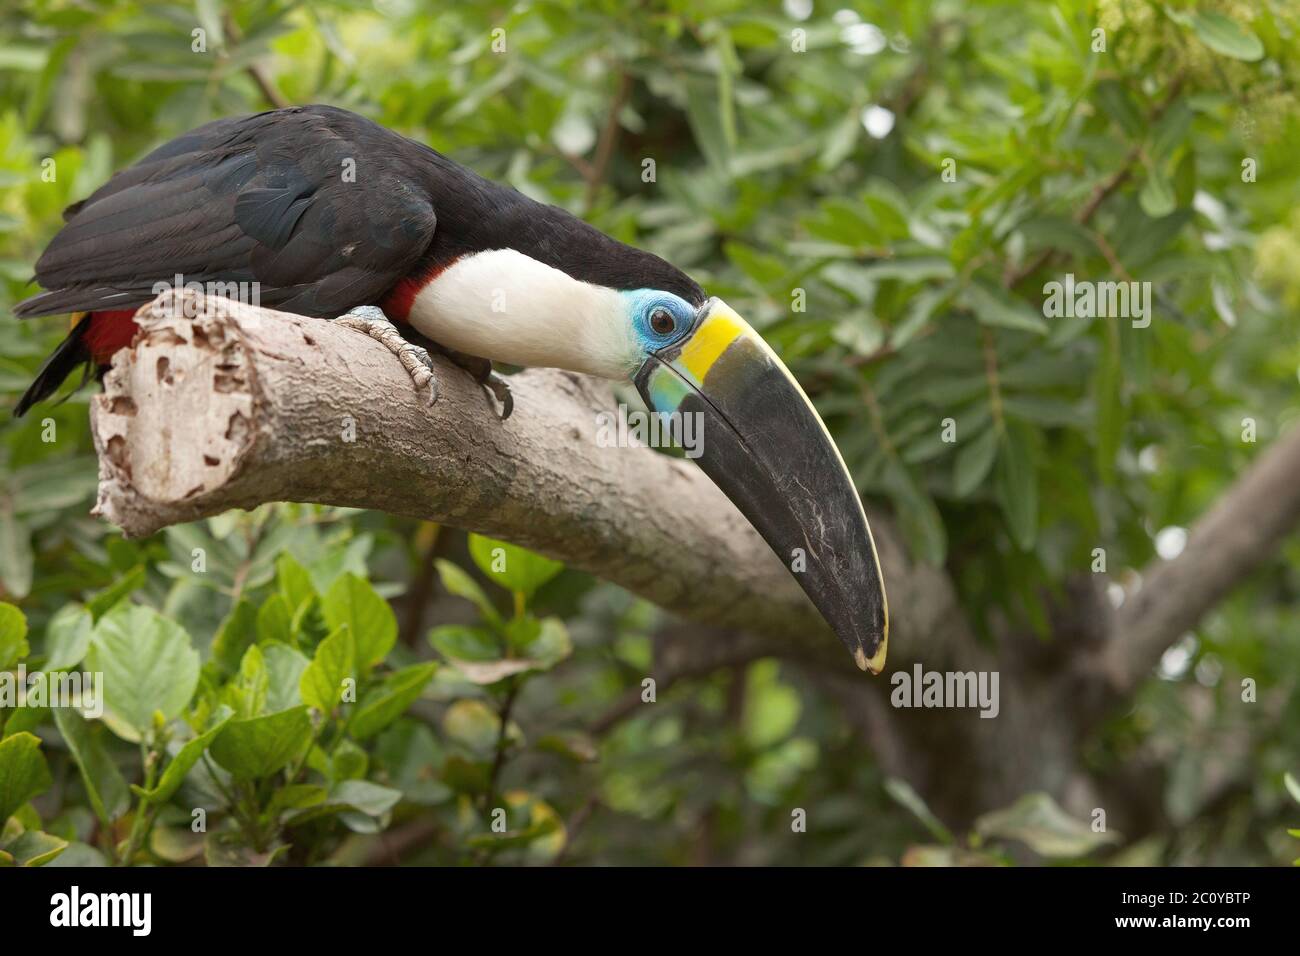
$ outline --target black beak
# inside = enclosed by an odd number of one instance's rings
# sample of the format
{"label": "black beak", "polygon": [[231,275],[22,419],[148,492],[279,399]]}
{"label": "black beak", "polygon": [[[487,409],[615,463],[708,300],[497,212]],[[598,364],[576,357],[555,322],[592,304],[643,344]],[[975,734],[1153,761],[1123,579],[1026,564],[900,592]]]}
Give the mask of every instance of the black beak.
{"label": "black beak", "polygon": [[888,610],[878,558],[863,508],[846,467],[825,426],[801,387],[767,344],[729,307],[715,297],[705,304],[688,337],[648,358],[633,379],[644,400],[656,413],[695,415],[699,463],[780,557],[863,670],[880,673],[887,654]]}

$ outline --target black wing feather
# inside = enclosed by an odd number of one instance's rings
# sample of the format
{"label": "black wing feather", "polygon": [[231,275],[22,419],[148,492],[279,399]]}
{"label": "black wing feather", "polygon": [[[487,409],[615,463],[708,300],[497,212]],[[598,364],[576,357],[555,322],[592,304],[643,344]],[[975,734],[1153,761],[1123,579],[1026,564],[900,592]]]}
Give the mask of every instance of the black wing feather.
{"label": "black wing feather", "polygon": [[[210,123],[161,146],[65,212],[66,223],[37,262],[36,280],[48,290],[21,303],[15,310],[21,316],[137,306],[154,298],[156,284],[181,275],[186,282],[258,282],[261,303],[306,315],[328,316],[376,301],[411,270],[431,245],[437,219],[428,191],[409,172],[427,162],[421,147],[356,115],[329,107],[302,107]],[[358,168],[356,177],[344,176],[348,159]]]}

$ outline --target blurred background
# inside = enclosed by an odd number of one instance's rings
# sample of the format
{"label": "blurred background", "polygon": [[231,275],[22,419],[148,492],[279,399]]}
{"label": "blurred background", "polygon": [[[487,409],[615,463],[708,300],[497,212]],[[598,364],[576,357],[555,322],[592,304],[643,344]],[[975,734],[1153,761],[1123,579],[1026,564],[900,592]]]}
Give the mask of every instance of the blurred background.
{"label": "blurred background", "polygon": [[[0,401],[11,407],[67,324],[9,317],[65,207],[161,142],[212,118],[320,101],[353,109],[675,263],[750,318],[798,375],[832,428],[868,506],[890,515],[912,558],[943,586],[926,645],[890,647],[901,668],[924,646],[926,666],[1000,670],[1002,715],[890,708],[889,673],[870,682],[837,656],[802,662],[770,646],[692,665],[689,646],[744,641],[690,624],[589,576],[509,548],[509,575],[492,572],[492,543],[452,528],[335,508],[277,504],[128,541],[91,516],[96,475],[85,404],[95,385],[0,426],[0,600],[0,668],[160,675],[111,687],[107,722],[34,707],[1,709],[0,775],[24,782],[0,812],[0,855],[31,862],[738,864],[1290,864],[1300,849],[1300,717],[1300,541],[1260,555],[1192,628],[1164,636],[1131,678],[1104,683],[1085,665],[1125,642],[1109,625],[1158,562],[1179,557],[1192,526],[1297,417],[1300,362],[1300,8],[1289,0],[970,2],[562,2],[10,0],[0,19]],[[1069,273],[1081,279],[1151,282],[1153,322],[1044,317],[1044,284]],[[355,677],[359,700],[312,709],[311,674]],[[364,620],[369,648],[338,638]],[[657,678],[655,703],[641,700],[646,676]]]}

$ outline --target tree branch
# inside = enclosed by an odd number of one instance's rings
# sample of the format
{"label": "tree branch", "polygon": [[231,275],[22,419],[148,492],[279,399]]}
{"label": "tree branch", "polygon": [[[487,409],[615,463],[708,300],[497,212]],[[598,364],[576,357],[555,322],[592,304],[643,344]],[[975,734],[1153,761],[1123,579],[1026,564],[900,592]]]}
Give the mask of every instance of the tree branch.
{"label": "tree branch", "polygon": [[[512,540],[621,585],[635,593],[698,622],[777,636],[849,669],[853,666],[784,567],[720,491],[693,464],[643,448],[599,447],[596,415],[614,407],[607,385],[557,370],[529,370],[511,377],[517,412],[506,422],[468,374],[436,357],[441,393],[436,405],[425,407],[399,363],[383,346],[356,332],[325,322],[182,292],[165,294],[137,315],[141,331],[132,347],[119,353],[90,412],[101,471],[97,513],[131,536],[269,501],[293,500],[374,509],[443,523]],[[964,633],[951,584],[942,570],[910,563],[889,521],[876,516],[873,525],[890,597],[895,650],[943,652]]]}
{"label": "tree branch", "polygon": [[1280,543],[1300,522],[1300,428],[1294,426],[1265,450],[1193,526],[1183,551],[1171,561],[1158,561],[1141,572],[1141,588],[1117,610],[1114,638],[1108,646],[1104,669],[1120,694],[1130,692],[1158,662],[1162,653],[1258,566],[1271,559]]}

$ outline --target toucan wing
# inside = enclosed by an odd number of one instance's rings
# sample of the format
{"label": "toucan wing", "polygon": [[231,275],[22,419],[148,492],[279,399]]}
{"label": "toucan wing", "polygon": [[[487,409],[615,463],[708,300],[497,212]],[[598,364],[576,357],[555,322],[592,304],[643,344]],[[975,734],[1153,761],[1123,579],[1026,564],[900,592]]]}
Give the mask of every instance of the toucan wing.
{"label": "toucan wing", "polygon": [[404,171],[419,145],[347,111],[315,105],[211,122],[171,141],[118,174],[95,193],[64,211],[66,223],[36,264],[36,281],[47,290],[16,307],[19,316],[130,308],[156,297],[159,282],[256,282],[260,304],[311,316],[334,316],[356,305],[374,303],[413,268],[432,240],[437,218],[427,192]]}

